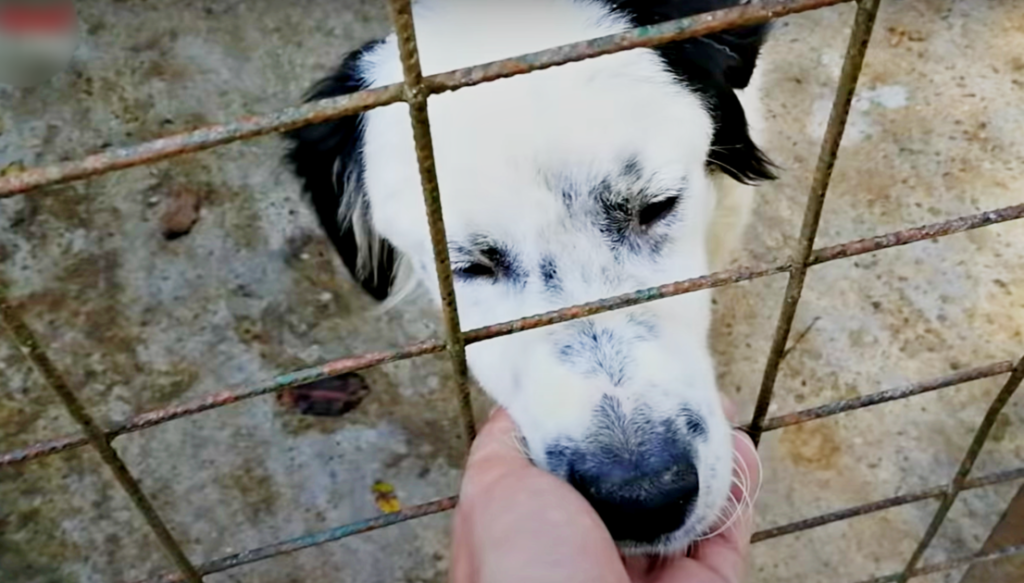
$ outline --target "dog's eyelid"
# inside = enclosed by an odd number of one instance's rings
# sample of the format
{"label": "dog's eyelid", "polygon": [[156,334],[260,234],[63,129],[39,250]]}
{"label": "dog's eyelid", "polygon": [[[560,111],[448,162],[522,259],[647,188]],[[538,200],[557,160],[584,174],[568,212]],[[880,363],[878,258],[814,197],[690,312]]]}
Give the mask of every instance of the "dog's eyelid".
{"label": "dog's eyelid", "polygon": [[494,262],[489,259],[486,255],[478,252],[463,254],[452,258],[452,268],[454,274],[463,278],[468,279],[496,278],[498,274],[498,270]]}
{"label": "dog's eyelid", "polygon": [[481,261],[476,262],[466,262],[453,265],[453,272],[458,275],[468,278],[495,278],[497,274],[493,266]]}
{"label": "dog's eyelid", "polygon": [[680,195],[672,194],[646,203],[639,211],[637,215],[637,219],[640,225],[644,227],[649,226],[668,216],[678,205],[680,199]]}

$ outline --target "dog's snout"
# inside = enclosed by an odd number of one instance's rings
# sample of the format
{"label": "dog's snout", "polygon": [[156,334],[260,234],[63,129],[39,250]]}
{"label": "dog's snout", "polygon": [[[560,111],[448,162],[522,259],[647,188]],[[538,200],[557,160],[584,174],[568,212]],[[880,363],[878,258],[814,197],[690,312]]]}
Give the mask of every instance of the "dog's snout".
{"label": "dog's snout", "polygon": [[569,468],[570,481],[584,496],[598,513],[615,540],[639,543],[654,543],[661,537],[672,533],[682,527],[693,509],[699,493],[699,477],[694,458],[687,450],[681,450],[659,454],[631,455],[629,451],[612,452],[605,450],[595,459],[588,460],[585,454]]}

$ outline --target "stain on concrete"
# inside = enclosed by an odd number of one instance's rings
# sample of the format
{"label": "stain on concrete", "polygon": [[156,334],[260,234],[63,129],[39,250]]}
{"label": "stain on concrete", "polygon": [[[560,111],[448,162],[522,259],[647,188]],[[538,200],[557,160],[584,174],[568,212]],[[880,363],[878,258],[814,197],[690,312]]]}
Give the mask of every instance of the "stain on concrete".
{"label": "stain on concrete", "polygon": [[783,429],[779,443],[794,465],[804,469],[811,469],[821,471],[834,469],[842,453],[842,448],[834,426],[827,421],[803,424]]}

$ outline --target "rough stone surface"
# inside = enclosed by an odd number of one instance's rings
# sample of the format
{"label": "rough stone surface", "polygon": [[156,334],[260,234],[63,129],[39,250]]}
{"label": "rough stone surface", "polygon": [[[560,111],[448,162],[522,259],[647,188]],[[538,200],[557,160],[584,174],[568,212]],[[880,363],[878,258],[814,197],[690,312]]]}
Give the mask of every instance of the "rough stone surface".
{"label": "rough stone surface", "polygon": [[[117,419],[339,356],[395,346],[438,334],[437,318],[422,297],[380,315],[344,274],[279,160],[282,145],[271,137],[0,202],[0,272],[23,313],[88,406],[102,419]],[[357,410],[340,418],[301,417],[266,397],[121,438],[115,444],[193,558],[203,560],[379,514],[371,488],[378,479],[390,482],[404,506],[454,493],[462,459],[448,368],[442,358],[426,358],[365,373],[371,392]],[[72,68],[42,88],[0,92],[0,168],[50,163],[208,123],[292,105],[343,53],[386,29],[384,6],[374,0],[127,1],[79,3],[86,36]],[[1024,201],[1024,5],[1010,0],[905,0],[884,3],[825,211],[818,244],[829,244]],[[1024,224],[1011,224],[814,268],[794,328],[813,327],[782,365],[773,414],[786,412],[1016,356],[1024,345]],[[948,481],[1001,379],[991,380],[780,431],[764,441],[765,484],[759,504],[759,527],[770,526]],[[169,567],[152,537],[93,453],[81,450],[0,471],[0,579],[7,583],[114,583],[159,573]],[[737,263],[780,260],[795,246],[802,209],[844,51],[852,6],[784,19],[767,51],[768,152],[784,167],[781,181],[762,190],[757,218]],[[925,502],[779,539],[755,546],[752,582],[855,581],[900,568],[928,522],[935,502]],[[218,582],[443,582],[447,560],[447,519],[443,515],[275,559],[209,578]],[[749,415],[786,282],[784,276],[731,287],[720,292],[714,342],[723,390]],[[75,431],[72,421],[8,342],[0,343],[0,450]],[[962,554],[980,545],[1018,484],[967,493],[956,506],[927,560]],[[1024,458],[1024,397],[1018,396],[1000,419],[977,471],[1009,468]],[[186,190],[203,205],[187,236],[164,237],[168,194]],[[957,573],[921,580],[956,581]]]}

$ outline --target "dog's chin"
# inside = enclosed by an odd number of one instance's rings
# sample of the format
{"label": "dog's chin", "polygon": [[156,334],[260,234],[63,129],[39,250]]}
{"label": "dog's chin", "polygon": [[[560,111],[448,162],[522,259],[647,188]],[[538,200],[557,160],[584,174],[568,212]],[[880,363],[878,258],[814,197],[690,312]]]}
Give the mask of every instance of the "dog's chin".
{"label": "dog's chin", "polygon": [[688,524],[674,532],[660,537],[652,542],[643,542],[620,540],[615,541],[619,550],[624,556],[635,557],[670,557],[677,556],[688,551],[696,541],[702,540],[709,534],[718,530],[724,524],[706,524],[707,521],[698,521],[692,524]]}
{"label": "dog's chin", "polygon": [[687,536],[685,528],[674,533],[663,536],[652,542],[620,541],[615,541],[619,550],[624,556],[637,557],[664,557],[675,556],[686,551],[694,540],[698,539],[699,535]]}

